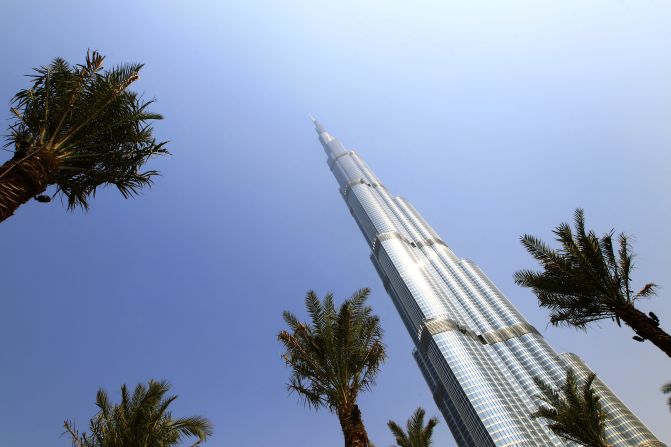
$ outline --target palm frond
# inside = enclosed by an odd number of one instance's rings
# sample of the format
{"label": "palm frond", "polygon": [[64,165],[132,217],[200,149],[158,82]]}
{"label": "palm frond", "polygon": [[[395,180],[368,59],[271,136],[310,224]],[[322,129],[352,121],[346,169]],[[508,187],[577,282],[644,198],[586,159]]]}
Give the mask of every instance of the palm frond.
{"label": "palm frond", "polygon": [[[665,384],[661,387],[661,391],[665,394],[671,394],[671,382]],[[667,401],[669,407],[671,410],[671,396],[670,396]]]}
{"label": "palm frond", "polygon": [[306,296],[305,302],[308,312],[311,317],[313,326],[317,328],[323,326],[324,322],[324,309],[322,305],[314,291],[309,291]]}
{"label": "palm frond", "polygon": [[411,447],[410,442],[406,434],[402,428],[395,422],[390,420],[388,423],[388,426],[395,438],[396,443],[398,447]]}
{"label": "palm frond", "polygon": [[634,295],[634,300],[639,298],[648,297],[655,295],[657,291],[658,286],[656,284],[652,283],[648,283],[639,291]]}
{"label": "palm frond", "polygon": [[194,416],[190,417],[177,419],[171,422],[171,429],[179,432],[181,436],[194,437],[198,438],[199,443],[207,440],[207,438],[213,434],[213,428],[211,422],[206,418],[199,416]]}
{"label": "palm frond", "polygon": [[631,293],[630,288],[631,280],[630,276],[633,268],[633,255],[631,254],[630,245],[628,239],[624,233],[619,235],[619,268],[618,272],[622,278],[624,288],[624,292],[627,302],[631,302]]}

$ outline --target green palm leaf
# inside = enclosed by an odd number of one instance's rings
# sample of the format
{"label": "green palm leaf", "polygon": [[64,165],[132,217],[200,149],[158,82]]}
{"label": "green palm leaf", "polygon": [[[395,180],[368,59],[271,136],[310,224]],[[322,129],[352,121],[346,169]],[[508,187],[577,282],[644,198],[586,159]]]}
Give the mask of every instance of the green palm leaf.
{"label": "green palm leaf", "polygon": [[[662,386],[661,391],[665,394],[671,394],[671,382],[668,383]],[[667,402],[670,409],[671,409],[671,396],[670,396]]]}

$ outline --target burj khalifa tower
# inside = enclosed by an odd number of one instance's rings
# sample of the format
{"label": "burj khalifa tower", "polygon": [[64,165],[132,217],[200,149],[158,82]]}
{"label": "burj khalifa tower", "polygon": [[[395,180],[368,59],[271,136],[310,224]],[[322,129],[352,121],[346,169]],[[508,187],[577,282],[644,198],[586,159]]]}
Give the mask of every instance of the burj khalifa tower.
{"label": "burj khalifa tower", "polygon": [[[577,355],[569,353],[557,354],[533,326],[528,323],[476,264],[456,255],[407,200],[391,194],[356,152],[348,150],[315,120],[315,128],[327,156],[327,163],[339,185],[340,192],[371,249],[370,258],[417,348],[412,353],[459,447],[535,447],[570,446],[574,444],[556,436],[546,427],[546,420],[531,418],[540,403],[536,396],[541,392],[534,383],[533,376],[558,386],[565,380],[567,368],[572,368],[583,381],[591,371]],[[614,447],[665,447],[598,377],[594,385],[609,416],[607,427],[608,442]]]}

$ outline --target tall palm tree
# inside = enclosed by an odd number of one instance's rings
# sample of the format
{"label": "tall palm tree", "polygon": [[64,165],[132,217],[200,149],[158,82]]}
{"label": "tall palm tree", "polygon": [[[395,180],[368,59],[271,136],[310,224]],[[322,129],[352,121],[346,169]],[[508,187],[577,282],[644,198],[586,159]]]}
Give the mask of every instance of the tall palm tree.
{"label": "tall palm tree", "polygon": [[312,324],[300,322],[292,312],[284,311],[283,317],[290,329],[281,331],[278,336],[286,351],[282,358],[293,370],[288,387],[290,391],[298,393],[307,405],[314,408],[325,407],[337,414],[345,440],[345,447],[371,447],[357,403],[359,393],[370,389],[386,357],[385,347],[382,342],[383,332],[378,318],[365,303],[370,292],[367,288],[356,292],[336,310],[332,294],[327,294],[322,302],[313,291],[308,291],[305,302]]}
{"label": "tall palm tree", "polygon": [[396,422],[389,420],[388,426],[395,438],[398,447],[430,447],[432,444],[432,437],[435,426],[438,424],[438,419],[435,417],[430,418],[425,427],[424,424],[425,410],[419,406],[406,424],[407,430],[405,432]]}
{"label": "tall palm tree", "polygon": [[578,384],[575,373],[569,369],[565,381],[558,390],[537,378],[533,378],[543,394],[537,396],[543,403],[536,412],[531,415],[535,418],[543,418],[549,422],[548,426],[553,433],[565,439],[587,447],[609,447],[606,441],[605,428],[607,415],[601,405],[599,397],[591,386],[596,376],[593,372],[582,385]]}
{"label": "tall palm tree", "polygon": [[72,66],[58,57],[50,65],[36,68],[31,87],[18,92],[12,100],[10,131],[6,147],[10,147],[14,155],[0,167],[0,222],[11,216],[19,206],[34,198],[42,202],[50,202],[50,197],[43,194],[51,184],[56,186],[55,195],[62,194],[67,200],[69,210],[79,207],[87,209],[89,196],[94,196],[98,187],[113,184],[125,198],[138,194],[141,188],[150,185],[157,171],[140,169],[151,156],[167,153],[164,142],[157,142],[153,136],[153,130],[149,122],[163,117],[147,110],[153,101],[147,101],[127,88],[140,77],[141,64],[121,65],[105,71],[103,67],[104,57],[95,51],[87,53],[85,64]]}
{"label": "tall palm tree", "polygon": [[671,357],[671,336],[659,327],[659,320],[654,313],[644,314],[635,307],[636,300],[655,295],[656,284],[649,283],[637,292],[632,291],[631,278],[633,256],[628,238],[623,234],[618,236],[619,247],[617,255],[613,247],[613,231],[598,238],[593,231],[585,232],[584,213],[582,209],[577,209],[574,216],[575,235],[567,223],[561,224],[553,231],[562,247],[558,250],[551,249],[542,240],[530,235],[524,235],[521,239],[522,244],[541,265],[545,271],[539,272],[523,270],[516,273],[514,277],[518,285],[532,288],[541,306],[550,309],[550,322],[554,325],[568,325],[583,329],[592,322],[611,318],[620,325],[621,320],[638,334],[632,338],[638,341],[649,340],[666,354]]}
{"label": "tall palm tree", "polygon": [[121,388],[121,404],[111,404],[107,394],[102,388],[97,392],[96,403],[99,411],[90,421],[89,427],[90,433],[79,433],[71,421],[65,421],[66,432],[71,435],[72,447],[166,447],[179,445],[183,439],[190,437],[198,438],[192,446],[196,446],[205,441],[212,433],[211,423],[205,418],[198,416],[174,419],[168,408],[178,396],[165,396],[171,387],[167,382],[150,380],[147,385],[138,384],[131,396],[125,384]]}

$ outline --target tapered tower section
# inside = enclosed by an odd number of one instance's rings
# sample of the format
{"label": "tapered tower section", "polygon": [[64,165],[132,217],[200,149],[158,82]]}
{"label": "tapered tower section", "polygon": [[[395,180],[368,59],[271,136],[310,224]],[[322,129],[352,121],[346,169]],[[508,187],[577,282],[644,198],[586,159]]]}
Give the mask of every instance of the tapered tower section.
{"label": "tapered tower section", "polygon": [[[533,380],[534,376],[558,385],[564,381],[569,366],[583,376],[590,373],[588,367],[574,354],[557,354],[473,262],[457,257],[407,200],[392,195],[356,152],[347,149],[314,119],[315,128],[327,156],[327,162],[339,185],[340,192],[371,249],[371,259],[416,346],[413,354],[451,431],[460,447],[540,447],[573,445],[551,434],[544,422],[531,417],[539,403],[535,397],[540,393]],[[646,427],[600,380],[596,385],[610,418],[607,430],[610,444],[614,447],[665,447]]]}

